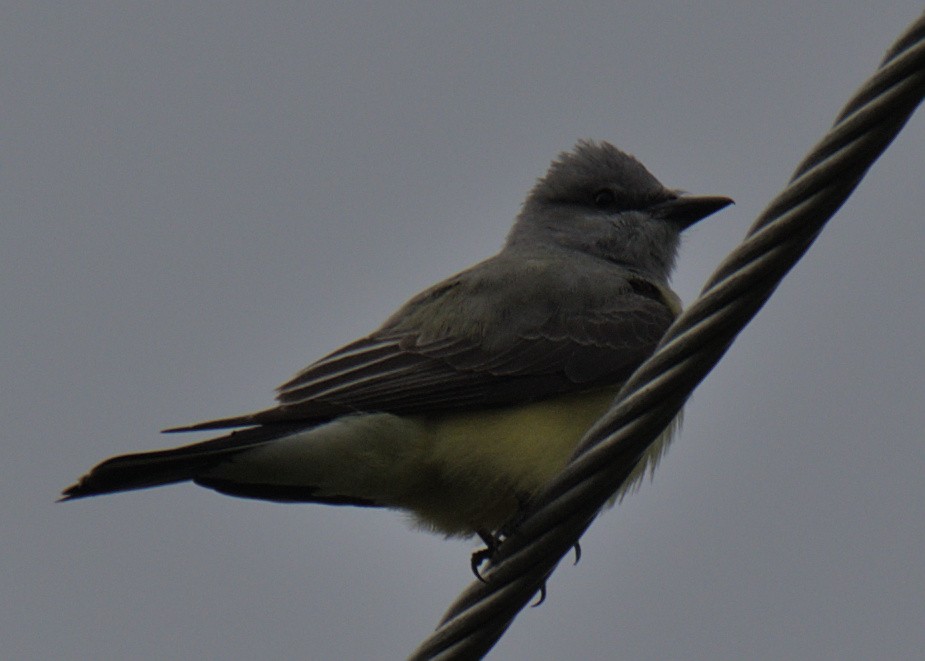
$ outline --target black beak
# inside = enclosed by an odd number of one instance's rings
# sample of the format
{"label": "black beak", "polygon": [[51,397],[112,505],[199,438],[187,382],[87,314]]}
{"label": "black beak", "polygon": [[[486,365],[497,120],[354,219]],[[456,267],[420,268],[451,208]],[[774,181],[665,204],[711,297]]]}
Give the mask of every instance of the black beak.
{"label": "black beak", "polygon": [[699,221],[733,203],[733,199],[723,196],[683,196],[657,204],[648,209],[654,217],[675,224],[679,230],[684,230]]}

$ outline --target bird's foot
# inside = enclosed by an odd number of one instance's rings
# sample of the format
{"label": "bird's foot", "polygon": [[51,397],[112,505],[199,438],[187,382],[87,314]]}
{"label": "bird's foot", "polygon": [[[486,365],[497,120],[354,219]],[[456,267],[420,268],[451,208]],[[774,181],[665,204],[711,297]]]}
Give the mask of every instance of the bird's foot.
{"label": "bird's foot", "polygon": [[491,560],[501,543],[500,533],[497,535],[482,529],[475,531],[486,546],[477,550],[472,553],[471,562],[471,569],[479,581],[486,582],[480,571],[482,564]]}

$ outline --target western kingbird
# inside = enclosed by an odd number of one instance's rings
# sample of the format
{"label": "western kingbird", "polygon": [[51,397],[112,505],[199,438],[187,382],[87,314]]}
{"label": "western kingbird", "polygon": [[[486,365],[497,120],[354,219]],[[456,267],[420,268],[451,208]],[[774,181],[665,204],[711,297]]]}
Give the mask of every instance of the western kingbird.
{"label": "western kingbird", "polygon": [[[733,202],[727,197],[688,196],[664,187],[640,162],[605,142],[582,141],[570,152],[561,154],[530,192],[500,253],[414,296],[375,332],[311,364],[278,389],[276,408],[169,430],[173,432],[243,428],[220,437],[173,449],[119,456],[102,462],[64,492],[64,500],[190,480],[225,494],[275,501],[381,506],[410,512],[418,526],[450,536],[480,535],[487,541],[518,512],[518,507],[563,468],[582,436],[607,408],[622,383],[651,352],[680,310],[680,300],[668,285],[682,230]],[[655,466],[671,437],[670,428],[639,460],[624,491]]]}

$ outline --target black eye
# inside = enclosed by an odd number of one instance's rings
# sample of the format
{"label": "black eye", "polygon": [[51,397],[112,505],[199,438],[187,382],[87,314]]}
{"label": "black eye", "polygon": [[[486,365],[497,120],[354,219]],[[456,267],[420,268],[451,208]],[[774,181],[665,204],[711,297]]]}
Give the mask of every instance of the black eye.
{"label": "black eye", "polygon": [[593,195],[593,200],[595,205],[599,207],[606,207],[612,205],[615,201],[615,196],[612,190],[606,189],[597,190]]}

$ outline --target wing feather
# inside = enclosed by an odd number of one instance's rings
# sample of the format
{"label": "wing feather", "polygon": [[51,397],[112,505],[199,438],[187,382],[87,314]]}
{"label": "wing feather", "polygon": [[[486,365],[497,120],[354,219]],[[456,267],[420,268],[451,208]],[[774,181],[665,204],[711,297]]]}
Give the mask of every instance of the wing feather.
{"label": "wing feather", "polygon": [[521,403],[573,391],[620,383],[652,352],[676,314],[670,293],[656,286],[641,287],[626,278],[617,278],[602,295],[599,283],[585,290],[574,287],[550,298],[548,282],[543,295],[532,298],[517,289],[517,282],[498,286],[491,296],[517,298],[499,309],[521,310],[524,314],[501,316],[498,324],[488,330],[475,324],[487,294],[464,287],[465,281],[439,285],[412,300],[376,333],[354,342],[308,366],[277,389],[278,407],[256,413],[170,430],[179,431],[270,424],[318,423],[346,413],[379,411],[406,414]]}

